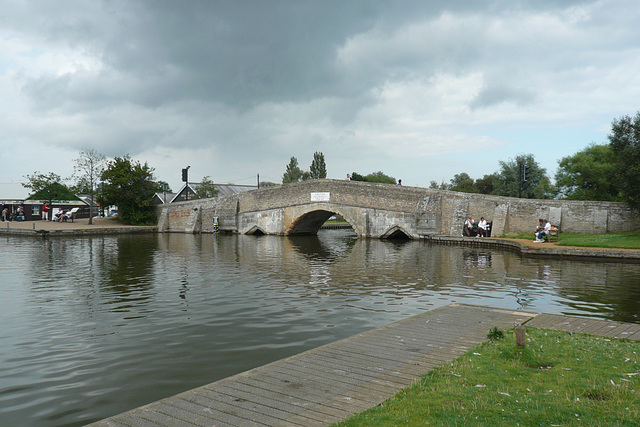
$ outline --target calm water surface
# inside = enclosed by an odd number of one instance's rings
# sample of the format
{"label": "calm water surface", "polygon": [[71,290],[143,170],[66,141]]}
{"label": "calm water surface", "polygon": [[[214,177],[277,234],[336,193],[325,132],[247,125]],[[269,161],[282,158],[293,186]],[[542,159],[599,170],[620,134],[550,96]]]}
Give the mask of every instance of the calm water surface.
{"label": "calm water surface", "polygon": [[529,311],[572,314],[640,323],[640,264],[523,259],[510,252],[406,242],[359,240],[345,231],[323,231],[316,237],[238,236],[186,235],[178,234],[42,239],[2,238],[0,248],[0,425],[41,426],[76,425],[94,421],[299,352],[453,302],[469,303]]}

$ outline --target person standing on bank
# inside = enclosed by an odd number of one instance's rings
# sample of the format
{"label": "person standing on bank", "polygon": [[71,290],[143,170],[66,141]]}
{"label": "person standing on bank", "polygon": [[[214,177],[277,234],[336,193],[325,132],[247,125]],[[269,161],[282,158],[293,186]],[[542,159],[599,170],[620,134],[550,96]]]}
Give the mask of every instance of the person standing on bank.
{"label": "person standing on bank", "polygon": [[45,202],[42,208],[43,216],[42,220],[43,220],[47,221],[49,218],[48,214],[50,209],[49,206],[47,202]]}

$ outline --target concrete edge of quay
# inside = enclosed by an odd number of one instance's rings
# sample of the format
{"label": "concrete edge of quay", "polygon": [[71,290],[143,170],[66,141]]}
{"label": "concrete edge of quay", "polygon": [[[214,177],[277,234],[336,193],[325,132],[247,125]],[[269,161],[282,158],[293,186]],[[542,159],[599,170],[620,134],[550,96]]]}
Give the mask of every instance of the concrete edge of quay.
{"label": "concrete edge of quay", "polygon": [[147,227],[95,228],[77,228],[66,230],[23,229],[12,229],[0,228],[0,236],[38,237],[42,238],[47,237],[60,237],[83,236],[99,235],[128,234],[155,233],[158,231],[156,226],[145,226]]}
{"label": "concrete edge of quay", "polygon": [[424,241],[447,245],[455,245],[486,248],[493,249],[502,249],[512,251],[527,257],[540,257],[560,259],[602,260],[626,262],[640,262],[640,250],[632,250],[604,248],[592,248],[564,247],[554,246],[550,243],[540,243],[535,246],[530,246],[514,240],[498,238],[484,238],[466,237],[446,236],[439,235],[435,236],[425,236]]}

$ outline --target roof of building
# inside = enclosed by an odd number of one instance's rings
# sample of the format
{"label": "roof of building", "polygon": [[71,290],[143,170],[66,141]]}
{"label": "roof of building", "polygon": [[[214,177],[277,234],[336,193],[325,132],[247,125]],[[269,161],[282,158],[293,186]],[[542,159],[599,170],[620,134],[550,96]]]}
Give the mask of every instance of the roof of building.
{"label": "roof of building", "polygon": [[9,202],[22,201],[29,197],[29,189],[23,186],[21,182],[8,182],[6,183],[0,183],[0,202]]}
{"label": "roof of building", "polygon": [[[218,196],[223,196],[258,189],[257,186],[250,185],[224,184],[220,184],[214,183],[214,187],[218,190]],[[187,186],[188,185],[191,192],[194,193],[196,192],[201,183],[190,182],[183,185],[179,191],[175,195],[171,200],[171,204],[173,202],[181,196]]]}
{"label": "roof of building", "polygon": [[170,203],[175,197],[177,193],[169,192],[156,192],[155,194],[155,198],[157,198],[160,202],[161,203]]}

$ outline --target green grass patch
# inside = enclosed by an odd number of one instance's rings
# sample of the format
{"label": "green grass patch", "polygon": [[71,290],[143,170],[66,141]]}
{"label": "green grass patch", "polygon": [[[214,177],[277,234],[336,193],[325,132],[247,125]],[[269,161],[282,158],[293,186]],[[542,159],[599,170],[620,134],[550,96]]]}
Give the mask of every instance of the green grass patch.
{"label": "green grass patch", "polygon": [[483,343],[452,362],[432,370],[418,381],[381,405],[335,425],[342,426],[428,425],[473,426],[517,425],[524,426],[637,426],[640,419],[640,343],[623,339],[613,339],[555,331],[527,328],[527,345],[524,349],[516,347],[513,330],[508,331],[503,339]]}
{"label": "green grass patch", "polygon": [[640,249],[640,230],[628,232],[607,233],[595,234],[561,233],[560,238],[559,245],[577,246],[586,247],[620,248],[631,249]]}
{"label": "green grass patch", "polygon": [[[635,231],[610,233],[589,234],[569,233],[560,233],[560,238],[556,243],[561,246],[595,247],[610,248],[635,249],[640,249],[640,229]],[[508,233],[498,237],[503,238],[534,240],[533,232],[530,233]]]}

